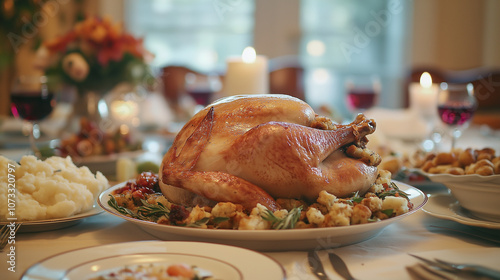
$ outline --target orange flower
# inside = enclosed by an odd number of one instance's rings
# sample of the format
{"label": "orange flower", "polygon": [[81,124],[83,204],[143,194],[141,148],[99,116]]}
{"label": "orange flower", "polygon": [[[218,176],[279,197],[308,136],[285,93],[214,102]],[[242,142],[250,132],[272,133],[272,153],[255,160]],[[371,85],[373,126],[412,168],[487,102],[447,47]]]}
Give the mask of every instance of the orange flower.
{"label": "orange flower", "polygon": [[[95,87],[107,81],[112,83],[120,78],[117,77],[131,77],[130,69],[125,66],[131,63],[137,63],[147,68],[147,59],[151,58],[151,54],[145,50],[142,39],[138,39],[134,37],[129,33],[123,32],[121,24],[115,23],[108,17],[101,18],[95,17],[91,17],[74,25],[74,28],[66,34],[60,37],[43,44],[52,55],[59,53],[59,59],[60,63],[54,65],[52,73],[61,73],[65,79],[82,87],[86,86]],[[86,69],[80,67],[75,68],[69,67],[78,62],[84,66],[83,60],[90,66]],[[112,71],[108,71],[106,67],[110,66],[110,62],[112,62]],[[75,55],[68,57],[72,53],[79,53],[79,56]],[[137,76],[131,78],[138,80]]]}
{"label": "orange flower", "polygon": [[72,31],[63,36],[44,43],[45,47],[52,53],[65,51],[67,47],[67,45],[76,39],[77,35],[74,31]]}

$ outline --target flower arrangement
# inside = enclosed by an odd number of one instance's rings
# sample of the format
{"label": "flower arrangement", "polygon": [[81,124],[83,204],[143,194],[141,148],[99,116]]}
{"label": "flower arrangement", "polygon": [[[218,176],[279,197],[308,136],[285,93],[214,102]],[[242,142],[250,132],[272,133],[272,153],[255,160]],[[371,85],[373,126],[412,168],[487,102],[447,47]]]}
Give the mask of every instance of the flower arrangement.
{"label": "flower arrangement", "polygon": [[153,56],[144,48],[142,39],[138,39],[123,31],[121,25],[113,22],[108,18],[91,17],[76,24],[72,30],[62,36],[43,43],[42,47],[38,51],[38,60],[37,65],[45,70],[45,74],[54,81],[76,86],[80,90],[109,90],[120,82],[126,81],[136,84],[150,75],[147,63]]}

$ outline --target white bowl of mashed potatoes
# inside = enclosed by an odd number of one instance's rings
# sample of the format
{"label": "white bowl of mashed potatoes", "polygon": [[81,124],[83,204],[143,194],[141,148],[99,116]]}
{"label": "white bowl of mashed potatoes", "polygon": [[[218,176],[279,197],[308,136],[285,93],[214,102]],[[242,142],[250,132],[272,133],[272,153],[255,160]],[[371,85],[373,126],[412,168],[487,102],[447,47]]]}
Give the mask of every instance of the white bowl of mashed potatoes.
{"label": "white bowl of mashed potatoes", "polygon": [[6,221],[10,218],[17,218],[17,222],[57,219],[68,217],[90,210],[93,206],[97,196],[101,192],[109,187],[108,179],[99,171],[94,174],[86,167],[78,167],[73,163],[71,158],[53,157],[41,160],[33,156],[23,156],[19,163],[4,157],[0,155],[0,203],[0,222]]}

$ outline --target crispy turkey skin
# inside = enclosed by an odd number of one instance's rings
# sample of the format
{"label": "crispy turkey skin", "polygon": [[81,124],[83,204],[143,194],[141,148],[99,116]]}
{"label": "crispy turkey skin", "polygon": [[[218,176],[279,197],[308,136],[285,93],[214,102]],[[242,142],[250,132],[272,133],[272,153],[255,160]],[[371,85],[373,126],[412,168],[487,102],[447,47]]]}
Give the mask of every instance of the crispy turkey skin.
{"label": "crispy turkey skin", "polygon": [[336,125],[327,118],[318,116],[308,104],[289,95],[255,95],[233,96],[216,101],[195,115],[179,132],[172,146],[165,155],[160,168],[160,186],[163,194],[173,202],[191,206],[197,205],[211,205],[219,201],[228,201],[241,204],[249,210],[259,203],[273,210],[279,209],[274,198],[290,198],[305,199],[311,201],[317,198],[320,191],[324,190],[339,197],[346,196],[356,191],[363,193],[367,191],[376,179],[378,161],[366,161],[346,155],[346,148],[352,145],[363,149],[367,141],[366,136],[375,131],[375,122],[360,115],[350,125]]}

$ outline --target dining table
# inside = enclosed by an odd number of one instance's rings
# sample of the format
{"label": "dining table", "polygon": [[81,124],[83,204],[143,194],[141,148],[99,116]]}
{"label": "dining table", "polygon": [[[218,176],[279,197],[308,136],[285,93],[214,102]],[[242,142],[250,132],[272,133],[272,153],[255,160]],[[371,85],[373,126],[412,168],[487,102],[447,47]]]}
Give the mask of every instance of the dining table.
{"label": "dining table", "polygon": [[[411,254],[431,259],[436,258],[459,262],[480,264],[495,269],[499,269],[500,261],[500,222],[483,222],[470,223],[444,216],[437,215],[430,210],[424,211],[429,206],[447,209],[452,206],[449,202],[439,205],[434,205],[441,202],[431,198],[441,195],[453,201],[451,194],[445,186],[437,183],[417,184],[413,186],[420,190],[428,200],[424,206],[413,213],[385,226],[382,230],[366,239],[344,246],[328,248],[320,246],[306,250],[292,244],[287,248],[277,250],[262,248],[252,249],[279,264],[283,268],[284,279],[294,280],[305,279],[318,279],[311,270],[308,260],[308,251],[313,250],[317,252],[322,262],[328,279],[344,279],[332,266],[329,262],[327,253],[332,252],[342,258],[354,279],[418,279],[410,270],[421,262]],[[22,279],[24,273],[31,267],[52,257],[66,252],[112,244],[118,244],[126,242],[135,242],[136,246],[141,246],[141,241],[160,240],[170,243],[168,235],[159,238],[133,223],[102,210],[98,214],[87,217],[67,227],[27,232],[20,229],[15,235],[15,263],[9,263],[12,258],[12,252],[8,247],[0,253],[0,280]],[[470,126],[459,141],[461,146],[490,146],[500,151],[500,138],[497,131],[487,130],[477,126]],[[0,154],[15,157],[16,149],[0,150]],[[402,139],[399,146],[414,146],[415,142],[409,143],[407,139]],[[245,255],[231,257],[237,259]],[[391,141],[398,140],[391,136]],[[240,247],[246,247],[244,243]]]}

